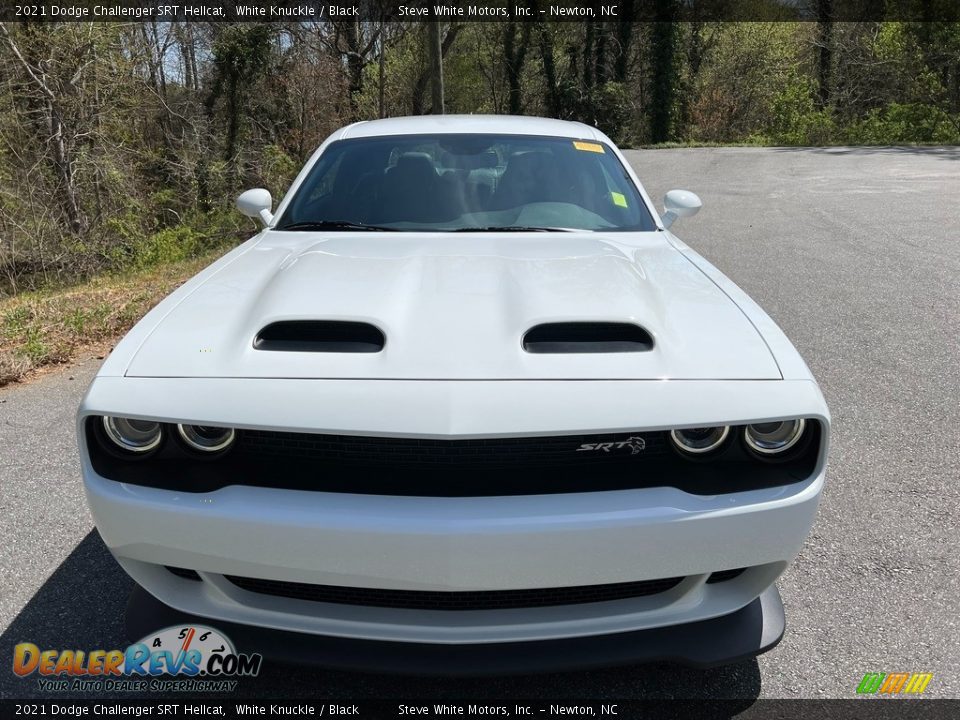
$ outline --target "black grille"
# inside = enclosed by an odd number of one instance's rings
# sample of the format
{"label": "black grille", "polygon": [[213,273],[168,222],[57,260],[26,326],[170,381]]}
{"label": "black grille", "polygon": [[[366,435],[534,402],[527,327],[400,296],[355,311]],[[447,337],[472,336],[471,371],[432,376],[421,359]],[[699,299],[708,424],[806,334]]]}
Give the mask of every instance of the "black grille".
{"label": "black grille", "polygon": [[763,463],[748,455],[740,442],[731,442],[706,462],[693,461],[673,450],[664,431],[476,439],[421,439],[284,432],[240,429],[233,449],[212,459],[186,453],[179,443],[170,439],[177,431],[166,425],[167,439],[151,458],[119,457],[112,452],[96,416],[86,419],[87,444],[94,468],[100,475],[120,482],[192,493],[209,492],[232,485],[360,494],[432,497],[481,497],[593,492],[655,487],[674,487],[697,495],[715,495],[782,485],[810,478],[819,452],[820,423],[808,423],[810,437],[797,455],[781,463]]}
{"label": "black grille", "polygon": [[612,584],[566,587],[487,591],[419,591],[331,586],[230,576],[225,576],[230,582],[247,591],[275,596],[326,603],[406,609],[456,611],[512,609],[592,603],[648,596],[664,592],[675,587],[682,581],[681,577]]}
{"label": "black grille", "polygon": [[239,447],[251,453],[288,457],[300,457],[354,465],[392,467],[514,467],[518,465],[530,465],[540,467],[566,467],[572,465],[597,465],[624,462],[637,463],[651,456],[661,455],[669,451],[664,433],[630,433],[461,440],[410,439],[386,437],[328,435],[247,430],[241,433]]}

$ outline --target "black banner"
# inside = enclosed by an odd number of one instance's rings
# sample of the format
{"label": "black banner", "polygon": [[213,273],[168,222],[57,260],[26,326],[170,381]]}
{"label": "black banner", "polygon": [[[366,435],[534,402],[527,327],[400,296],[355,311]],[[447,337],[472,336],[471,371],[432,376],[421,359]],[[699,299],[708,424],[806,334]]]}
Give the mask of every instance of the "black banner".
{"label": "black banner", "polygon": [[693,718],[700,720],[719,718],[776,718],[780,720],[832,719],[877,720],[943,718],[954,718],[960,714],[960,700],[892,699],[867,698],[844,700],[614,700],[521,700],[363,700],[354,702],[339,700],[194,700],[178,698],[172,700],[0,700],[0,718],[152,717],[178,718],[497,718],[607,718],[618,720],[641,718]]}
{"label": "black banner", "polygon": [[535,22],[573,22],[596,21],[619,22],[689,21],[700,22],[737,21],[873,21],[954,22],[960,20],[960,4],[954,0],[748,0],[495,0],[431,2],[427,0],[39,0],[0,0],[0,21],[40,22],[113,21],[262,22],[358,21],[371,22],[485,22],[511,20]]}

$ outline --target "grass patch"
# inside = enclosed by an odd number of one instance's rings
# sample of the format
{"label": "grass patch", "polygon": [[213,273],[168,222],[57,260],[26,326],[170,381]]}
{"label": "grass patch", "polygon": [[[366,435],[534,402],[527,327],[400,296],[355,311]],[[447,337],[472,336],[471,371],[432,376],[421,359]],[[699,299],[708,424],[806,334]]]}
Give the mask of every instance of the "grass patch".
{"label": "grass patch", "polygon": [[0,300],[0,386],[21,379],[31,371],[44,366],[69,361],[84,345],[116,339],[128,330],[159,301],[222,254],[226,248],[220,248],[195,258],[164,264],[125,274],[100,276],[77,286],[26,293]]}

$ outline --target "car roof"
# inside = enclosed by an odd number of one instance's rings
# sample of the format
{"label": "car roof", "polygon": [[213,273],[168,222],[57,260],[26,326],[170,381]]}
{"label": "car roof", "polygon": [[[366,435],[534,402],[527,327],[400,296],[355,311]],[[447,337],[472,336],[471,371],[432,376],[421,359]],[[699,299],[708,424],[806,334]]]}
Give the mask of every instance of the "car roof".
{"label": "car roof", "polygon": [[479,133],[513,135],[529,135],[609,141],[603,133],[583,123],[536,117],[500,115],[424,115],[363,121],[343,128],[338,139],[400,135],[427,134]]}

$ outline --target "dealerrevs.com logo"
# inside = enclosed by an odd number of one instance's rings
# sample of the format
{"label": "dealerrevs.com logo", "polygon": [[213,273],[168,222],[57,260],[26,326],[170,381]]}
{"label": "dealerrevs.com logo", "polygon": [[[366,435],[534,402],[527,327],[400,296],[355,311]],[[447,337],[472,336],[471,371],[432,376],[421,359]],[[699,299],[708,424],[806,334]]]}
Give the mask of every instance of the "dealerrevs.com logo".
{"label": "dealerrevs.com logo", "polygon": [[27,642],[17,644],[14,649],[13,672],[21,677],[37,676],[41,691],[183,691],[187,692],[234,691],[238,677],[252,677],[258,675],[262,662],[262,655],[238,653],[229,638],[213,627],[198,626],[172,626],[150,635],[124,649],[103,650],[41,649],[35,644]]}

